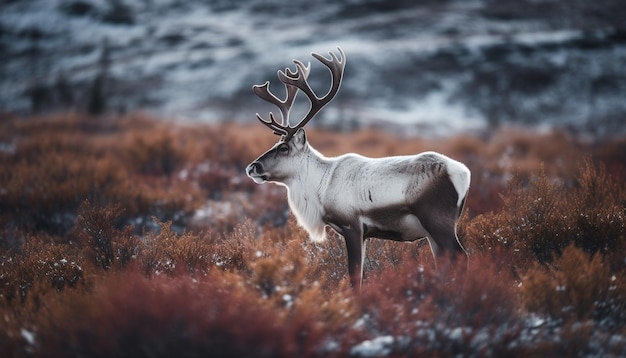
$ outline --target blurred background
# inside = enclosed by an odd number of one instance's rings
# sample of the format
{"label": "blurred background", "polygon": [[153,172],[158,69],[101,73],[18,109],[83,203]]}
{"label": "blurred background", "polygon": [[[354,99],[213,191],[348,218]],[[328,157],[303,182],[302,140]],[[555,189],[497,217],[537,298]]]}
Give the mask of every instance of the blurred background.
{"label": "blurred background", "polygon": [[[311,51],[325,54],[340,45],[349,59],[342,88],[332,104],[319,115],[314,125],[343,130],[365,127],[384,128],[393,132],[434,136],[486,130],[503,125],[544,129],[556,127],[597,138],[625,134],[626,125],[626,2],[619,0],[570,1],[550,0],[418,1],[404,0],[281,1],[275,0],[5,0],[0,3],[0,114],[17,116],[72,111],[99,115],[142,111],[167,120],[203,122],[236,121],[255,122],[254,112],[264,114],[277,109],[255,97],[250,86],[270,80],[274,93],[283,93],[275,71],[292,65],[291,58],[313,62],[312,85],[320,94],[327,89],[329,79],[326,69],[310,56]],[[305,111],[306,103],[300,100],[296,111]]]}

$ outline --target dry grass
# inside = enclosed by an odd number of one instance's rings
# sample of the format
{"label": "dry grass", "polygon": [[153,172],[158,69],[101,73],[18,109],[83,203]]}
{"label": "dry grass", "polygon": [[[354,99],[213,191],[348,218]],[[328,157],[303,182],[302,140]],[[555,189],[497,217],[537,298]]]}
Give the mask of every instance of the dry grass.
{"label": "dry grass", "polygon": [[436,141],[396,137],[372,129],[344,135],[314,129],[308,133],[312,144],[328,156],[353,151],[373,157],[438,150],[468,164],[473,174],[467,210],[460,227],[462,240],[471,253],[469,270],[452,265],[435,270],[428,246],[372,240],[368,244],[364,293],[356,298],[348,285],[344,245],[336,235],[321,243],[310,242],[288,213],[284,189],[272,185],[256,186],[244,176],[244,166],[271,145],[276,138],[257,126],[223,125],[175,125],[138,115],[119,118],[91,118],[78,115],[61,115],[38,118],[3,120],[0,124],[0,313],[0,348],[10,356],[252,356],[341,356],[365,354],[366,340],[386,356],[431,356],[470,355],[491,356],[626,355],[626,264],[626,196],[625,139],[593,144],[562,133],[529,133],[505,128],[482,138],[463,136]]}

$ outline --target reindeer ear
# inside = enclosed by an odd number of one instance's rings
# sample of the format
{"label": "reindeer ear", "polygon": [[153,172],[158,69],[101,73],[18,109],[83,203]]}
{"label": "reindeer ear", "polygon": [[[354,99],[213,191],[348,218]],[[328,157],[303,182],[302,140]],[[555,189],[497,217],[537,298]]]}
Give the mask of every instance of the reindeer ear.
{"label": "reindeer ear", "polygon": [[305,132],[303,128],[299,128],[293,137],[294,144],[295,144],[300,147],[304,146],[305,143],[306,145],[307,140]]}

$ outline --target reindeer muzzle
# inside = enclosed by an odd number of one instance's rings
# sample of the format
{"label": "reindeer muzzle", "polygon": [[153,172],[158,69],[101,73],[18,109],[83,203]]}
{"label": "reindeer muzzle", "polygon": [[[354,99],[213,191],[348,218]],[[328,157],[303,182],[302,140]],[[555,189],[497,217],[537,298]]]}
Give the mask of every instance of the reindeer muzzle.
{"label": "reindeer muzzle", "polygon": [[246,169],[247,174],[255,183],[260,184],[266,182],[269,178],[269,174],[265,172],[264,173],[263,165],[259,162],[254,161],[256,162],[251,163]]}

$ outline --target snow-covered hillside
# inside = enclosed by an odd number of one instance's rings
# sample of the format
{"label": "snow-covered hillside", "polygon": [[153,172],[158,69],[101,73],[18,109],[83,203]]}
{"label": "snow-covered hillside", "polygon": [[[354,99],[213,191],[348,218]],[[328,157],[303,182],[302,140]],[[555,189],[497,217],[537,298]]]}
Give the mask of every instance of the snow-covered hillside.
{"label": "snow-covered hillside", "polygon": [[27,114],[57,110],[87,110],[95,113],[110,112],[146,111],[164,118],[200,121],[255,121],[254,113],[276,110],[254,96],[250,87],[270,79],[277,90],[276,70],[290,66],[292,57],[313,62],[312,85],[322,92],[328,78],[323,67],[309,56],[311,52],[325,53],[340,45],[349,57],[344,84],[335,101],[320,116],[316,123],[348,129],[360,125],[384,126],[412,133],[437,134],[480,129],[503,122],[528,126],[559,126],[597,135],[624,134],[626,107],[626,3],[616,0],[573,3],[548,0],[498,1],[417,1],[345,0],[341,1],[215,0],[21,0],[0,3],[0,112]]}

